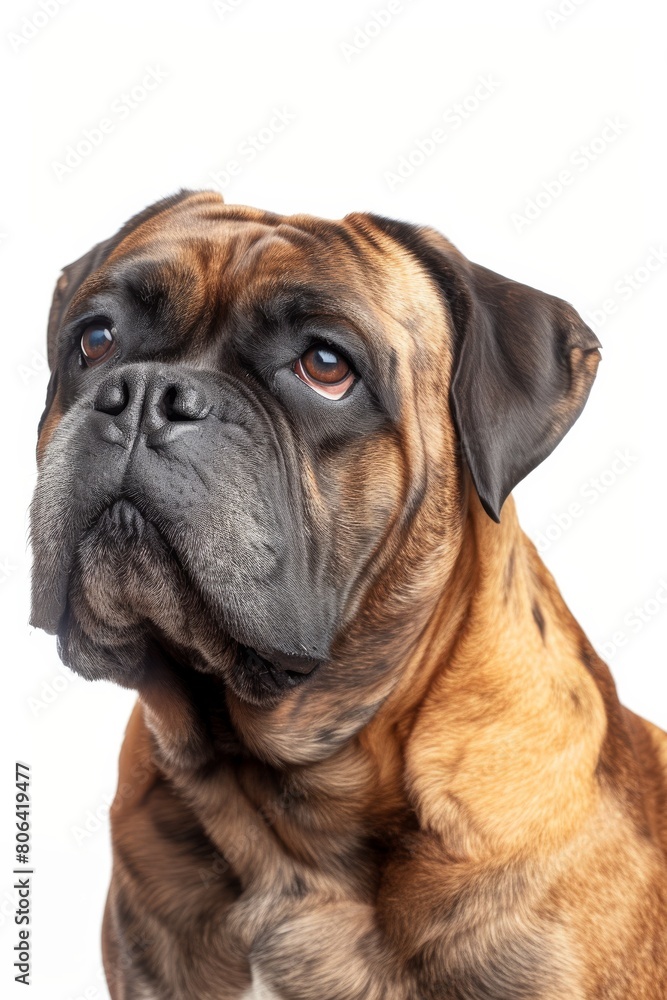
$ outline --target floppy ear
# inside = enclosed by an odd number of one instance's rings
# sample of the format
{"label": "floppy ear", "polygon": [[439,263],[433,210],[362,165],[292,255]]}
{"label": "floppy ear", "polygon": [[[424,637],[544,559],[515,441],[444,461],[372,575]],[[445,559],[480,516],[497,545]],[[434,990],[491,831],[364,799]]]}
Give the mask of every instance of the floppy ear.
{"label": "floppy ear", "polygon": [[594,379],[600,358],[598,339],[569,303],[504,277],[469,261],[435,230],[373,217],[374,222],[409,249],[425,266],[441,290],[452,317],[455,337],[451,405],[463,451],[483,507],[498,522],[502,505],[514,486],[550,454],[581,413]]}
{"label": "floppy ear", "polygon": [[153,204],[131,218],[115,235],[100,243],[74,262],[64,267],[56,285],[50,309],[47,332],[48,365],[53,370],[56,354],[56,338],[67,308],[84,280],[102,265],[117,246],[134,230],[147,221],[192,196],[202,195],[222,202],[222,196],[212,191],[200,192],[183,189],[176,194],[165,198]]}

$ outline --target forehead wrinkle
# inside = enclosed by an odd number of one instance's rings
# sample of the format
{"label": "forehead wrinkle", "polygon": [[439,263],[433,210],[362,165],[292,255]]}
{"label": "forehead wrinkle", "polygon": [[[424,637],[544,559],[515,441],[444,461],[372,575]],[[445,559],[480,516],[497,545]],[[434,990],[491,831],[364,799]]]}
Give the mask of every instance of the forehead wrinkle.
{"label": "forehead wrinkle", "polygon": [[279,267],[284,265],[293,246],[283,235],[279,235],[273,230],[266,230],[265,226],[235,237],[234,241],[229,243],[228,276],[232,281],[242,282],[247,276],[249,271],[264,274],[274,266]]}
{"label": "forehead wrinkle", "polygon": [[146,255],[138,258],[126,258],[127,263],[124,268],[118,261],[111,274],[111,285],[121,290],[128,290],[142,308],[159,316],[167,312],[200,312],[206,308],[205,288],[200,267],[187,256],[163,257],[158,258]]}
{"label": "forehead wrinkle", "polygon": [[289,312],[289,302],[300,303],[302,309],[308,311],[314,304],[314,311],[321,312],[320,301],[327,298],[340,299],[344,291],[338,281],[335,288],[335,296],[331,294],[331,275],[324,276],[321,268],[311,266],[315,255],[310,246],[312,241],[307,234],[300,234],[296,243],[293,233],[258,233],[250,244],[243,246],[231,266],[229,277],[232,282],[226,293],[236,308],[252,310],[273,303],[282,305],[282,312]]}
{"label": "forehead wrinkle", "polygon": [[288,312],[290,297],[305,310],[330,314],[349,320],[380,355],[383,330],[399,360],[399,369],[446,346],[448,325],[439,297],[436,302],[431,283],[418,264],[365,218],[357,214],[336,222],[305,215],[283,217],[235,206],[214,205],[209,201],[186,213],[184,204],[178,217],[163,215],[162,230],[143,226],[144,240],[129,247],[124,239],[103,269],[119,279],[139,262],[147,261],[146,292],[154,292],[179,303],[177,318],[191,327],[195,313],[197,322],[216,329],[232,309],[252,308],[280,298]]}
{"label": "forehead wrinkle", "polygon": [[[406,364],[420,345],[423,322],[415,313],[415,302],[396,292],[392,240],[387,243],[388,255],[379,256],[376,244],[372,244],[373,253],[349,258],[349,240],[341,238],[342,223],[331,223],[306,216],[297,218],[317,228],[309,231],[286,224],[256,233],[250,247],[251,252],[238,261],[234,269],[234,276],[240,283],[233,301],[236,308],[251,311],[259,309],[267,321],[291,320],[317,314],[337,317],[350,323],[371,349],[377,362],[388,353],[379,330],[390,334],[390,354],[402,356]],[[414,270],[401,261],[405,279],[414,278]],[[249,269],[255,272],[249,282],[243,283]],[[317,253],[303,254],[304,247],[316,249]],[[350,239],[357,243],[357,234],[350,233]],[[386,257],[390,258],[391,270],[387,269]],[[304,315],[297,317],[293,308]]]}
{"label": "forehead wrinkle", "polygon": [[230,307],[245,300],[252,300],[257,294],[256,274],[265,285],[268,278],[275,289],[277,275],[292,277],[303,261],[294,242],[295,238],[301,242],[308,234],[296,232],[293,227],[282,227],[284,231],[277,236],[275,228],[253,221],[229,225],[219,226],[217,237],[200,233],[157,235],[104,265],[96,283],[98,289],[129,288],[141,305],[146,305],[146,299],[153,296],[164,301],[166,306],[178,304],[177,315],[168,319],[180,319],[191,328],[197,322],[209,327],[223,320]]}
{"label": "forehead wrinkle", "polygon": [[159,332],[162,347],[171,350],[190,350],[201,346],[204,333],[213,322],[215,303],[208,295],[204,273],[199,261],[201,248],[198,241],[191,240],[186,254],[177,244],[170,248],[165,241],[161,241],[158,249],[154,246],[144,246],[141,252],[133,252],[103,267],[98,273],[97,290],[102,293],[124,293],[149,321],[152,329]]}

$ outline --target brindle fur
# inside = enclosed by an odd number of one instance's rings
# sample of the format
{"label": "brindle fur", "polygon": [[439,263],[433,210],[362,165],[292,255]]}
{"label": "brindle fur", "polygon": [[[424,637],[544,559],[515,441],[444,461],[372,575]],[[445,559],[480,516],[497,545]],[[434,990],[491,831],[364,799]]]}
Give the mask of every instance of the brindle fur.
{"label": "brindle fur", "polygon": [[[304,286],[319,285],[329,302],[342,295],[365,327],[378,329],[396,420],[344,445],[322,450],[317,467],[304,451],[300,479],[311,508],[326,511],[331,490],[337,497],[340,566],[355,579],[329,664],[270,707],[244,700],[219,672],[202,672],[182,662],[143,677],[120,757],[118,792],[111,813],[114,867],[102,932],[105,967],[113,1000],[240,1000],[252,997],[311,1000],[654,1000],[667,995],[667,735],[620,706],[608,668],[598,659],[519,523],[510,497],[497,521],[489,476],[475,456],[460,398],[453,408],[449,392],[463,324],[445,286],[465,260],[441,237],[358,214],[332,224],[302,216],[287,219],[222,203],[209,192],[169,200],[128,227],[95,259],[88,289],[134,252],[161,257],[160,270],[136,276],[146,303],[160,314],[167,335],[206,365],[207,338],[242,302],[260,304],[267,288],[286,272]],[[581,363],[552,409],[551,448],[582,407],[597,361],[594,343],[571,344]],[[96,601],[142,601],[155,622],[162,612],[144,596],[152,576],[145,554],[115,554],[134,563],[123,584],[99,577]],[[38,445],[45,463],[64,411],[55,377]],[[50,334],[91,268],[90,261],[61,278]],[[450,271],[433,276],[435,254],[444,254]]]}

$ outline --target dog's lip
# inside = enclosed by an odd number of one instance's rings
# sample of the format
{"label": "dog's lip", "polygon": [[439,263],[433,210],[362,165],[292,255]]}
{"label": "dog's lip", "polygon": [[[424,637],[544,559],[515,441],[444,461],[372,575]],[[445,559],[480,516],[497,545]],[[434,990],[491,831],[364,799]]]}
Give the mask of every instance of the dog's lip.
{"label": "dog's lip", "polygon": [[323,661],[311,657],[282,653],[274,651],[261,651],[250,646],[238,643],[239,656],[248,664],[256,666],[264,675],[268,675],[275,686],[279,688],[293,687],[301,683],[314,674]]}
{"label": "dog's lip", "polygon": [[33,583],[33,600],[30,617],[30,625],[56,636],[62,633],[65,629],[70,582],[75,562],[77,548],[86,535],[97,529],[105,519],[109,519],[125,532],[129,541],[133,536],[138,540],[150,525],[174,558],[173,548],[156,523],[149,506],[141,499],[122,490],[114,495],[105,497],[77,527],[76,537],[67,550],[67,558],[63,560],[59,575],[60,585],[55,596],[47,595],[51,599],[49,605],[44,603],[45,594],[42,594],[39,603],[35,600]]}
{"label": "dog's lip", "polygon": [[121,514],[131,512],[138,515],[144,520],[152,523],[151,513],[148,505],[143,498],[131,495],[123,490],[115,498],[110,500],[101,512],[96,522],[106,514],[114,513]]}
{"label": "dog's lip", "polygon": [[[317,669],[321,661],[314,657],[273,650],[268,650],[253,646],[245,645],[237,640],[240,650],[245,657],[256,656],[270,673],[274,681],[279,682],[297,683],[309,676]],[[105,515],[111,518],[129,532],[140,533],[143,526],[148,523],[154,527],[144,506],[125,496],[121,496],[109,505],[100,516],[100,521]]]}
{"label": "dog's lip", "polygon": [[122,496],[109,504],[102,512],[97,520],[90,528],[94,528],[106,515],[116,521],[123,527],[128,530],[147,520],[145,514],[136,503],[132,502],[127,498]]}
{"label": "dog's lip", "polygon": [[[248,644],[248,640],[226,627],[227,634],[232,643],[236,645],[238,659],[248,661],[249,657],[257,661],[256,681],[269,693],[275,693],[298,686],[312,676],[325,661],[327,657],[305,655],[304,653],[272,649],[253,644]],[[173,549],[154,521],[150,507],[143,498],[121,491],[114,497],[110,498],[90,516],[81,533],[81,537],[97,528],[106,519],[122,530],[128,541],[140,541],[149,527],[155,530],[158,536],[168,548],[171,556],[175,558]],[[57,635],[65,631],[69,600],[65,599],[63,609],[53,623],[39,620],[37,615],[33,614],[31,624]],[[73,562],[75,550],[73,546],[71,563]],[[70,571],[66,574],[69,580]]]}
{"label": "dog's lip", "polygon": [[288,674],[310,675],[319,665],[320,661],[315,658],[297,655],[262,651],[256,648],[254,652],[261,658],[268,661],[275,667],[283,671]]}
{"label": "dog's lip", "polygon": [[126,525],[132,518],[146,520],[144,512],[120,493],[95,503],[92,510],[87,515],[82,513],[80,523],[71,526],[71,538],[59,557],[59,566],[55,580],[51,579],[51,586],[47,588],[36,584],[35,569],[33,565],[32,603],[30,617],[30,625],[53,635],[58,635],[64,630],[67,611],[69,586],[76,555],[77,547],[86,534],[95,529],[105,517],[114,517],[113,510],[117,506],[116,514],[120,520],[121,510]]}

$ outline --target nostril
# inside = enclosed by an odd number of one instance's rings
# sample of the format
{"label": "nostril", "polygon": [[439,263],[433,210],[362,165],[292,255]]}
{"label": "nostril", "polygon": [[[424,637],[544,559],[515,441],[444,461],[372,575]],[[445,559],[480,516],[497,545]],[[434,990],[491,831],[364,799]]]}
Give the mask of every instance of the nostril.
{"label": "nostril", "polygon": [[116,416],[123,412],[129,401],[129,390],[124,380],[119,382],[114,380],[103,383],[98,392],[94,405],[95,410]]}
{"label": "nostril", "polygon": [[210,407],[207,403],[203,392],[193,386],[169,385],[164,391],[161,401],[161,408],[168,421],[199,420],[204,419],[210,411]]}
{"label": "nostril", "polygon": [[169,386],[164,393],[162,400],[162,409],[168,420],[177,419],[175,415],[176,411],[175,408],[178,395],[178,389],[174,386]]}

